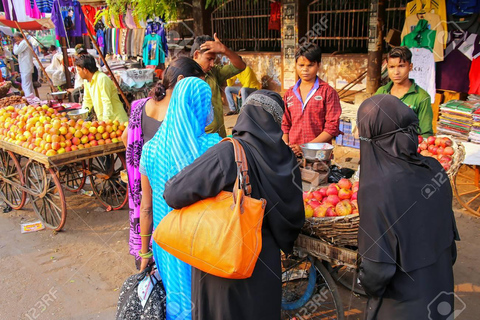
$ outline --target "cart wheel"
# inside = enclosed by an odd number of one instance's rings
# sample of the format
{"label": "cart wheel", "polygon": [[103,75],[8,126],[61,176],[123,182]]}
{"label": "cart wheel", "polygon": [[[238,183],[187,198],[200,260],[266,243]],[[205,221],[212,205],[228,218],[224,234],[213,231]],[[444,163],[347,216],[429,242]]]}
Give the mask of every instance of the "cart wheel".
{"label": "cart wheel", "polygon": [[357,281],[358,277],[358,273],[355,271],[349,271],[346,267],[342,266],[337,266],[333,267],[329,262],[323,261],[324,265],[335,281],[341,284],[349,290],[357,294],[361,295],[366,296],[364,289],[359,285]]}
{"label": "cart wheel", "polygon": [[85,183],[86,179],[86,164],[84,160],[79,162],[73,163],[67,165],[61,166],[58,169],[59,178],[61,182],[65,187],[65,189],[71,192],[75,193],[80,191],[83,187]]}
{"label": "cart wheel", "polygon": [[456,198],[459,202],[467,211],[476,216],[480,216],[480,170],[478,166],[472,165],[462,165],[453,179],[453,185],[454,193]]}
{"label": "cart wheel", "polygon": [[320,261],[310,255],[303,258],[295,256],[290,256],[282,258],[282,319],[291,319],[295,317],[302,319],[344,319],[344,314],[342,301],[336,285],[330,274]]}
{"label": "cart wheel", "polygon": [[111,154],[113,155],[102,156],[90,159],[89,163],[90,179],[93,191],[103,206],[113,210],[118,210],[124,207],[128,200],[127,191],[127,186],[121,179],[121,171],[126,169],[126,164],[124,154]]}
{"label": "cart wheel", "polygon": [[[9,151],[0,150],[0,174],[3,178],[13,182],[20,185],[24,185],[24,178],[22,170],[19,162],[15,154]],[[0,179],[0,195],[5,202],[12,208],[16,210],[20,210],[24,205],[26,201],[26,192],[22,191],[15,186],[4,181]]]}
{"label": "cart wheel", "polygon": [[65,198],[62,186],[56,172],[52,169],[45,169],[44,166],[36,162],[33,161],[28,163],[26,170],[26,187],[35,193],[29,195],[35,212],[47,228],[52,229],[56,231],[60,231],[64,225],[66,220],[66,214],[67,210],[66,205]]}

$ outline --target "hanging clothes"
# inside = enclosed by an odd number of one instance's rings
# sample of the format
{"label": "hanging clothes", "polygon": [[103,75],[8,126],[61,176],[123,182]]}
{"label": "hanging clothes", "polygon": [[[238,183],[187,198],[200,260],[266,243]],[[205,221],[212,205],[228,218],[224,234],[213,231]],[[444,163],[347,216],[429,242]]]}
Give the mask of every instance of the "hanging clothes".
{"label": "hanging clothes", "polygon": [[428,49],[433,52],[434,45],[436,44],[435,40],[436,36],[436,30],[430,30],[428,26],[428,21],[421,19],[417,24],[414,30],[403,38],[401,45],[410,48],[416,47],[417,48],[424,48]]}
{"label": "hanging clothes", "polygon": [[280,31],[281,25],[281,4],[279,1],[275,1],[277,2],[270,3],[270,10],[271,8],[270,15],[268,29],[269,30],[276,30]]}
{"label": "hanging clothes", "polygon": [[165,63],[165,54],[161,45],[161,39],[160,35],[156,34],[150,34],[146,35],[143,43],[143,61],[146,66],[150,65],[157,66],[161,63]]}
{"label": "hanging clothes", "polygon": [[93,7],[89,5],[83,5],[82,8],[83,13],[84,13],[86,25],[87,29],[91,32],[92,35],[96,35],[96,31],[94,25],[96,13],[97,12],[96,8]]}
{"label": "hanging clothes", "polygon": [[473,57],[476,57],[480,52],[480,47],[478,35],[463,31],[454,30],[454,31],[449,32],[449,39],[445,53],[445,58],[443,62],[437,64],[437,87],[440,89],[467,93],[469,90],[469,77],[466,76],[470,71]]}
{"label": "hanging clothes", "polygon": [[[21,22],[32,21],[33,19],[28,16],[26,12],[27,12],[27,8],[25,0],[2,0],[5,12],[5,15],[6,19]],[[29,2],[28,7],[30,7],[30,3]]]}
{"label": "hanging clothes", "polygon": [[131,8],[127,8],[127,11],[125,17],[125,23],[127,27],[127,28],[132,29],[136,29],[137,27],[137,25],[135,23]]}
{"label": "hanging clothes", "polygon": [[25,5],[26,15],[34,19],[39,19],[44,17],[44,13],[43,15],[38,8],[38,7],[35,0],[25,0]]}
{"label": "hanging clothes", "polygon": [[442,26],[442,29],[445,30],[445,34],[443,34],[443,39],[442,43],[444,48],[448,39],[447,19],[447,12],[446,7],[445,0],[414,0],[407,3],[406,12],[406,16],[407,18],[412,15],[426,13],[433,13],[438,14],[440,18],[439,22]]}
{"label": "hanging clothes", "polygon": [[480,1],[476,0],[447,0],[446,2],[446,6],[447,14],[450,15],[459,16],[457,17],[462,17],[474,14],[480,12]]}
{"label": "hanging clothes", "polygon": [[412,62],[413,68],[409,74],[409,78],[414,79],[416,84],[426,91],[427,91],[430,96],[432,105],[434,103],[436,91],[435,76],[435,66],[434,55],[431,50],[423,48],[409,48],[412,53]]}
{"label": "hanging clothes", "polygon": [[473,59],[471,66],[469,75],[470,85],[468,93],[473,94],[480,95],[480,53],[477,57]]}
{"label": "hanging clothes", "polygon": [[[443,26],[440,19],[440,15],[433,13],[427,13],[425,14],[416,14],[408,16],[405,21],[401,36],[402,40],[410,33],[416,29],[418,23],[422,20],[426,20],[427,24],[422,23],[422,28],[418,30],[424,35],[430,30],[436,32],[433,40],[433,44],[432,48],[435,56],[434,57],[436,62],[443,61],[444,53],[444,41],[443,35],[446,31]],[[417,45],[413,45],[412,43],[411,47],[420,47]],[[431,36],[431,33],[428,34]]]}
{"label": "hanging clothes", "polygon": [[78,1],[66,0],[55,0],[53,4],[51,19],[55,26],[55,32],[58,37],[80,37],[87,32],[84,14]]}
{"label": "hanging clothes", "polygon": [[103,29],[98,29],[96,32],[96,38],[97,44],[102,52],[102,54],[105,54],[105,44],[104,33]]}
{"label": "hanging clothes", "polygon": [[[35,0],[38,8],[41,13],[50,13],[52,12],[53,0]],[[30,0],[31,2],[34,0]]]}

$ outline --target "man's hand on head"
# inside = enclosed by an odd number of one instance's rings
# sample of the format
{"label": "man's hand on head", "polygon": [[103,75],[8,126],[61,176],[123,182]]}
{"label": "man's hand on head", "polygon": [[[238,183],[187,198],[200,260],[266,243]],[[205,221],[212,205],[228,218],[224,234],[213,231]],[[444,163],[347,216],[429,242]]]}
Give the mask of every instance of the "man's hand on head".
{"label": "man's hand on head", "polygon": [[208,41],[203,44],[200,46],[200,50],[205,52],[206,53],[224,54],[227,49],[225,45],[223,45],[217,36],[215,32],[214,37],[215,41]]}

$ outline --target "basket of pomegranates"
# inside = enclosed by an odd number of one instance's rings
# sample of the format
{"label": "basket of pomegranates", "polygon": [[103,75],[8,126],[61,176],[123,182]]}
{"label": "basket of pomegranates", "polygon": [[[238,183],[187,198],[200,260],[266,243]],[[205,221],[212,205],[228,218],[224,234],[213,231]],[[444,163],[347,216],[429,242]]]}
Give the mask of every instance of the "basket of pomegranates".
{"label": "basket of pomegranates", "polygon": [[359,186],[358,182],[352,182],[347,179],[342,179],[337,183],[333,183],[327,186],[318,188],[318,189],[304,192],[303,196],[304,200],[306,220],[301,232],[303,234],[320,239],[332,244],[340,246],[357,246],[357,238],[360,218],[358,213],[357,194]]}
{"label": "basket of pomegranates", "polygon": [[419,135],[419,143],[417,152],[424,156],[432,157],[438,160],[447,173],[450,179],[454,177],[458,171],[465,157],[465,149],[462,143],[454,141],[452,138],[446,135],[439,135],[435,136],[431,136],[426,139]]}

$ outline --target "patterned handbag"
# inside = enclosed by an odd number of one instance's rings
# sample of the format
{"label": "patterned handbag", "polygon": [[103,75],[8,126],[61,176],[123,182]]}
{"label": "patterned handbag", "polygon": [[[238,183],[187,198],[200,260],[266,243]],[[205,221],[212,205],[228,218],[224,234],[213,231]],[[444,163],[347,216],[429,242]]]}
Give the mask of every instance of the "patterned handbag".
{"label": "patterned handbag", "polygon": [[141,273],[130,276],[124,283],[121,289],[117,306],[116,320],[166,320],[166,293],[162,281],[157,272],[151,275],[152,266],[149,266]]}

